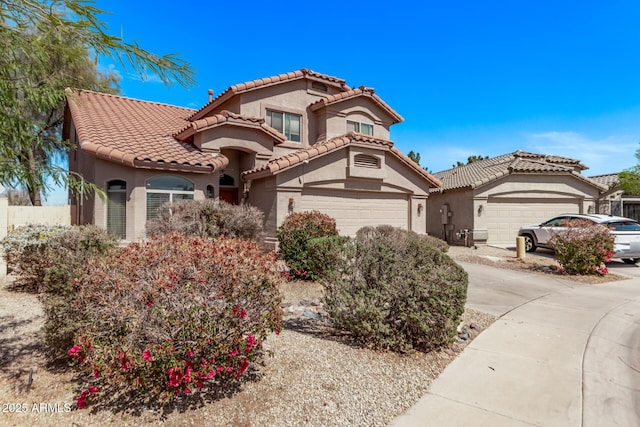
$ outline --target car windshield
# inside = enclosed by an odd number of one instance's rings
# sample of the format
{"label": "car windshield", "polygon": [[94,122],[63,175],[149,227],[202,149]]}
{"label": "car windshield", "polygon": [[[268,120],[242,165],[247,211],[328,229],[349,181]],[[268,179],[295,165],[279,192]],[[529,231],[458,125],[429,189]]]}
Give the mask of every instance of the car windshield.
{"label": "car windshield", "polygon": [[610,222],[605,224],[610,229],[616,231],[640,231],[640,223],[633,221],[620,221],[616,222]]}

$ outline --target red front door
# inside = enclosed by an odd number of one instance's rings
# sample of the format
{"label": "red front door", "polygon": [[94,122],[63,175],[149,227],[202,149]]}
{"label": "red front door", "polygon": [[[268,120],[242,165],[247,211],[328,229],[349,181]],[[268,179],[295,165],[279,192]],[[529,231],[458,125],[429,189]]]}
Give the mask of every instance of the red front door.
{"label": "red front door", "polygon": [[220,187],[219,199],[227,202],[234,205],[239,205],[238,188],[236,187]]}

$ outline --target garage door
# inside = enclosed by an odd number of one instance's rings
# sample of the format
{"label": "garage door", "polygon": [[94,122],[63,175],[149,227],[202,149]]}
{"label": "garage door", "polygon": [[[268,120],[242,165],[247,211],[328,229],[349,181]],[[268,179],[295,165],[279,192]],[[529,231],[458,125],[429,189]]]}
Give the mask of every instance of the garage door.
{"label": "garage door", "polygon": [[335,219],[338,230],[341,235],[354,236],[359,228],[365,226],[374,226],[386,224],[407,229],[409,216],[408,197],[404,194],[376,192],[372,193],[347,191],[311,190],[305,190],[302,194],[302,200],[295,210],[307,211],[316,210],[326,214]]}
{"label": "garage door", "polygon": [[519,228],[524,225],[536,224],[559,214],[566,213],[579,213],[579,201],[575,199],[495,199],[489,198],[487,203],[486,216],[486,220],[488,232],[488,243],[493,244],[506,244],[515,245],[515,241]]}

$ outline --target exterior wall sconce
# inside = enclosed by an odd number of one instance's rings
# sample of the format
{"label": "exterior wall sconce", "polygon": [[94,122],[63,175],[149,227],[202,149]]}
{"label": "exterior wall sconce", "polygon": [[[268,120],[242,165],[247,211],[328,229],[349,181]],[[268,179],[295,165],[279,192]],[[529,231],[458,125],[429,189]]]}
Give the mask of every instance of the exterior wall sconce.
{"label": "exterior wall sconce", "polygon": [[481,204],[478,208],[478,212],[477,210],[478,216],[481,216],[484,210],[483,204],[482,206]]}
{"label": "exterior wall sconce", "polygon": [[290,197],[288,201],[288,208],[289,212],[293,212],[295,205],[295,201],[293,197]]}
{"label": "exterior wall sconce", "polygon": [[421,203],[419,203],[417,208],[417,212],[419,216],[423,210],[423,204]]}

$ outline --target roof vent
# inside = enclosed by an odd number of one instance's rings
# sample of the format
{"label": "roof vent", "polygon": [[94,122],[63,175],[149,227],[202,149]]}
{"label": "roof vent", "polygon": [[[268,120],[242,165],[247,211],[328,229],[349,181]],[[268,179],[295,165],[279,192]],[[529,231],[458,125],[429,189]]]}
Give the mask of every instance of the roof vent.
{"label": "roof vent", "polygon": [[324,92],[328,92],[328,86],[320,82],[314,81],[312,83],[312,89]]}
{"label": "roof vent", "polygon": [[211,102],[213,99],[213,94],[215,92],[211,89],[209,89],[208,92],[208,102]]}

